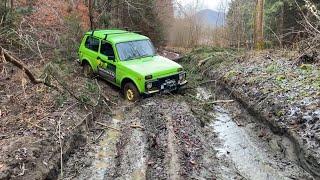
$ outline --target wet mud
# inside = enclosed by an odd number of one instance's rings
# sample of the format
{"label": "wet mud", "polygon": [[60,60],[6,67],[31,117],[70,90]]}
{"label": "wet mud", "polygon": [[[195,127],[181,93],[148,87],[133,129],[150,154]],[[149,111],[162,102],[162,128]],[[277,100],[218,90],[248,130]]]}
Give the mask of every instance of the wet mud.
{"label": "wet mud", "polygon": [[[222,93],[217,94],[209,88],[203,87],[192,92],[196,100],[186,100],[187,96],[175,95],[167,95],[151,97],[134,104],[125,104],[115,111],[113,119],[108,125],[118,130],[107,128],[97,144],[89,145],[91,150],[85,154],[91,154],[92,161],[76,175],[72,174],[66,179],[255,179],[315,179],[301,167],[294,150],[294,146],[288,138],[275,134],[265,125],[251,116],[236,102],[232,103],[212,105],[206,113],[206,117],[211,119],[204,124],[200,121],[198,113],[194,109],[201,107],[203,102],[211,102],[214,98],[231,99]],[[67,164],[73,164],[86,158],[79,156]]]}

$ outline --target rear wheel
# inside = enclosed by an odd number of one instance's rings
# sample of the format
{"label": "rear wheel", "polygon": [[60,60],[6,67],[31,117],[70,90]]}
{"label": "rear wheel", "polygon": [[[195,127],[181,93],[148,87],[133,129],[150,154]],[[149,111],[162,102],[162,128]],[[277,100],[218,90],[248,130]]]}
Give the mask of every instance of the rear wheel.
{"label": "rear wheel", "polygon": [[134,102],[140,99],[140,94],[137,88],[133,83],[129,82],[125,84],[123,89],[125,98],[126,99],[131,102]]}
{"label": "rear wheel", "polygon": [[86,62],[84,62],[83,67],[83,73],[85,77],[87,77],[91,78],[93,75],[93,71],[91,66]]}

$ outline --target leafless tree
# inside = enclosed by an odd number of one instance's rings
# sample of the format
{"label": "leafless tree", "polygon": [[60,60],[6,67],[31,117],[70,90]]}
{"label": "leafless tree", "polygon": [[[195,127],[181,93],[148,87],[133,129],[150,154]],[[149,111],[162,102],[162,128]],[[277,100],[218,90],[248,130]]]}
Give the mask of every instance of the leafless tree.
{"label": "leafless tree", "polygon": [[264,24],[264,20],[263,16],[264,12],[264,0],[257,0],[256,2],[256,6],[255,23],[254,35],[255,41],[255,45],[256,49],[260,50],[264,48],[264,35],[263,30]]}

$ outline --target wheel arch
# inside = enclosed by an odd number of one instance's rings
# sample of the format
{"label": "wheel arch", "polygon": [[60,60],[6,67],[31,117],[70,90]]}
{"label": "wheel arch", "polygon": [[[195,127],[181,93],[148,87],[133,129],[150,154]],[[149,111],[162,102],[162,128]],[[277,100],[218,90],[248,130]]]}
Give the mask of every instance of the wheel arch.
{"label": "wheel arch", "polygon": [[82,58],[80,65],[83,66],[86,64],[87,64],[91,67],[94,72],[98,71],[97,70],[93,64],[91,63],[92,62],[87,59],[85,57],[83,60]]}
{"label": "wheel arch", "polygon": [[86,59],[82,59],[80,64],[82,65],[80,66],[85,66],[83,65],[87,64],[91,66],[90,62],[88,62],[90,61]]}
{"label": "wheel arch", "polygon": [[134,80],[130,78],[126,77],[122,79],[121,84],[121,89],[123,90],[125,84],[130,82],[134,84],[138,90],[140,94],[141,92],[142,94],[142,89],[140,89],[140,88]]}

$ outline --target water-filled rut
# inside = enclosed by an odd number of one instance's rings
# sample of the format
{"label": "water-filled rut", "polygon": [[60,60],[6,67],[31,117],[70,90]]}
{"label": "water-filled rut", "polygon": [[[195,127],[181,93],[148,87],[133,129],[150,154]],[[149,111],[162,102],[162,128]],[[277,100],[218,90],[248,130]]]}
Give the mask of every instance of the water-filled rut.
{"label": "water-filled rut", "polygon": [[[196,113],[195,109],[203,110],[202,104],[218,99],[229,99],[230,97],[212,91],[208,88],[197,88],[192,96],[196,100],[186,100],[187,96],[177,95],[172,96],[166,95],[147,98],[138,103],[121,105],[115,112],[115,116],[107,125],[116,129],[106,128],[105,132],[98,143],[87,145],[93,147],[88,153],[92,160],[88,166],[75,169],[79,173],[74,173],[67,179],[191,179],[250,179],[254,180],[283,179],[312,179],[312,176],[300,167],[294,150],[294,146],[288,138],[275,134],[265,125],[248,114],[237,102],[216,104],[205,110],[206,117],[210,119],[205,124],[201,123],[201,115]],[[81,157],[76,161],[82,161]],[[66,164],[76,164],[72,162]]]}
{"label": "water-filled rut", "polygon": [[[241,107],[235,103],[234,103],[223,106],[214,106],[213,112],[207,112],[214,114],[215,118],[210,125],[217,134],[217,137],[220,141],[220,145],[216,145],[215,148],[218,152],[217,157],[221,159],[224,158],[237,170],[239,174],[246,179],[260,179],[264,180],[271,179],[313,179],[299,164],[299,162],[294,150],[294,144],[289,139],[289,138],[274,134],[268,127],[250,115],[246,114],[244,110],[237,112]],[[197,88],[197,99],[204,101],[209,101],[213,94],[209,89],[201,88]],[[237,109],[234,114],[226,109],[232,110]],[[223,98],[229,97],[228,96],[217,96]],[[232,118],[239,116],[242,118]]]}

